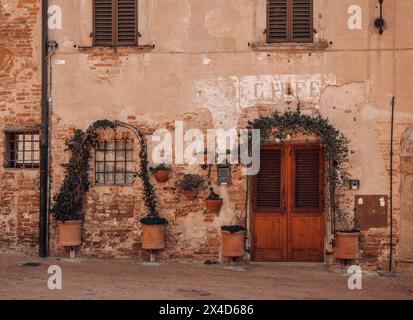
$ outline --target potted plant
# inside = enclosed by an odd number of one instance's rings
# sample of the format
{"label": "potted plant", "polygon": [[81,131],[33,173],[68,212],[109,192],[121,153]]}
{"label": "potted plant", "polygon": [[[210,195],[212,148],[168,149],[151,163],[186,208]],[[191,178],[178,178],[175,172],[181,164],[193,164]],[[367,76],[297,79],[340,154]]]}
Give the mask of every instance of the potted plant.
{"label": "potted plant", "polygon": [[142,249],[148,249],[152,250],[157,249],[163,249],[165,246],[165,225],[169,222],[165,218],[161,217],[157,214],[150,214],[140,219],[140,221],[142,224]]}
{"label": "potted plant", "polygon": [[82,221],[85,216],[81,213],[73,213],[65,208],[71,207],[69,206],[65,207],[62,202],[56,202],[55,206],[51,209],[53,216],[58,222],[58,245],[61,247],[73,247],[81,245],[81,233]]}
{"label": "potted plant", "polygon": [[195,199],[198,193],[199,189],[203,186],[204,182],[204,181],[203,177],[197,174],[185,174],[182,179],[178,180],[175,184],[182,189],[184,195],[189,199]]}
{"label": "potted plant", "polygon": [[223,203],[223,200],[218,193],[215,192],[212,187],[210,187],[210,191],[208,196],[205,200],[206,208],[207,206],[207,211],[210,213],[219,213]]}
{"label": "potted plant", "polygon": [[169,180],[169,174],[171,170],[171,168],[167,165],[163,163],[158,165],[155,167],[151,167],[150,170],[154,176],[158,183],[163,183]]}
{"label": "potted plant", "polygon": [[355,219],[349,214],[343,212],[339,212],[337,222],[338,220],[339,227],[335,233],[335,249],[334,254],[335,258],[349,260],[357,259],[358,257],[359,230],[356,226]]}
{"label": "potted plant", "polygon": [[222,243],[221,254],[225,257],[240,257],[244,256],[245,252],[245,227],[241,225],[225,225],[221,227]]}

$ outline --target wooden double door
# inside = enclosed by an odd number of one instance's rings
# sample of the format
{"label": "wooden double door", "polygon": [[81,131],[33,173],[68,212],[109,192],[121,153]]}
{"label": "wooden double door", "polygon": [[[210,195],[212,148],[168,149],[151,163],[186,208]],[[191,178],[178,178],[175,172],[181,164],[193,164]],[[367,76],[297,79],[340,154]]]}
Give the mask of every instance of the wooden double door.
{"label": "wooden double door", "polygon": [[252,237],[252,260],[257,261],[324,261],[324,216],[323,212],[324,160],[324,155],[322,146],[318,144],[307,144],[305,145],[265,145],[261,147],[260,162],[260,173],[254,177],[252,204],[253,210],[251,223]]}

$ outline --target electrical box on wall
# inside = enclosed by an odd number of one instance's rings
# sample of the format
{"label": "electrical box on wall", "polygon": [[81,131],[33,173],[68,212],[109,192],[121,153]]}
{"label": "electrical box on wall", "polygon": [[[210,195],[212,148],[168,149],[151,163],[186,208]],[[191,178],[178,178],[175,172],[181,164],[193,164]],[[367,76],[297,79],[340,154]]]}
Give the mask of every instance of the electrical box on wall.
{"label": "electrical box on wall", "polygon": [[387,227],[388,195],[356,195],[355,198],[355,211],[356,219],[357,223],[360,228],[377,227]]}
{"label": "electrical box on wall", "polygon": [[218,184],[222,185],[225,184],[231,184],[231,168],[229,164],[222,164],[217,166],[217,178]]}
{"label": "electrical box on wall", "polygon": [[349,186],[351,190],[356,190],[360,189],[360,180],[352,179],[350,179],[349,182]]}

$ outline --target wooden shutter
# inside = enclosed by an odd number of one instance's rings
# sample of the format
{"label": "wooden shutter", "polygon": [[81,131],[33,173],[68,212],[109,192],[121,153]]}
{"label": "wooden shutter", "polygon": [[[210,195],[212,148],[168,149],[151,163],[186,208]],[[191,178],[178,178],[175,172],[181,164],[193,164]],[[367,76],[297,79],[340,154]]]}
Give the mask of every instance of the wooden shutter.
{"label": "wooden shutter", "polygon": [[281,150],[277,149],[269,150],[261,149],[260,158],[260,170],[256,178],[255,203],[256,209],[263,210],[280,210],[281,206]]}
{"label": "wooden shutter", "polygon": [[267,30],[268,42],[272,43],[275,42],[288,42],[288,0],[268,0],[267,11]]}
{"label": "wooden shutter", "polygon": [[319,210],[321,197],[320,174],[320,150],[317,148],[294,149],[294,165],[295,169],[294,176],[294,207],[297,209],[302,209]]}
{"label": "wooden shutter", "polygon": [[120,45],[132,45],[136,44],[137,34],[137,6],[136,8],[137,0],[117,0],[118,4],[117,9],[117,43]]}
{"label": "wooden shutter", "polygon": [[311,42],[312,40],[312,0],[293,0],[292,13],[292,42]]}
{"label": "wooden shutter", "polygon": [[267,40],[269,43],[292,42],[311,42],[313,38],[312,28],[313,0],[267,0]]}
{"label": "wooden shutter", "polygon": [[97,45],[114,45],[114,23],[113,10],[114,12],[113,4],[113,0],[94,0],[94,43]]}
{"label": "wooden shutter", "polygon": [[97,45],[109,46],[126,45],[137,45],[137,0],[94,0],[94,44]]}

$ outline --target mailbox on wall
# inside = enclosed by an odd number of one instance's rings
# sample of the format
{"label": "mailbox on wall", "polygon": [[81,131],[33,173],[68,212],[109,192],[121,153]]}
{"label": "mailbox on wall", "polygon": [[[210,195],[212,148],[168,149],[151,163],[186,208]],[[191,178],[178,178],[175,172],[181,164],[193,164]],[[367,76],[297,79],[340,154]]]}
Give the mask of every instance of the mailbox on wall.
{"label": "mailbox on wall", "polygon": [[356,219],[357,223],[360,228],[377,227],[378,228],[383,227],[383,228],[387,227],[388,195],[356,195],[355,198],[355,209]]}

